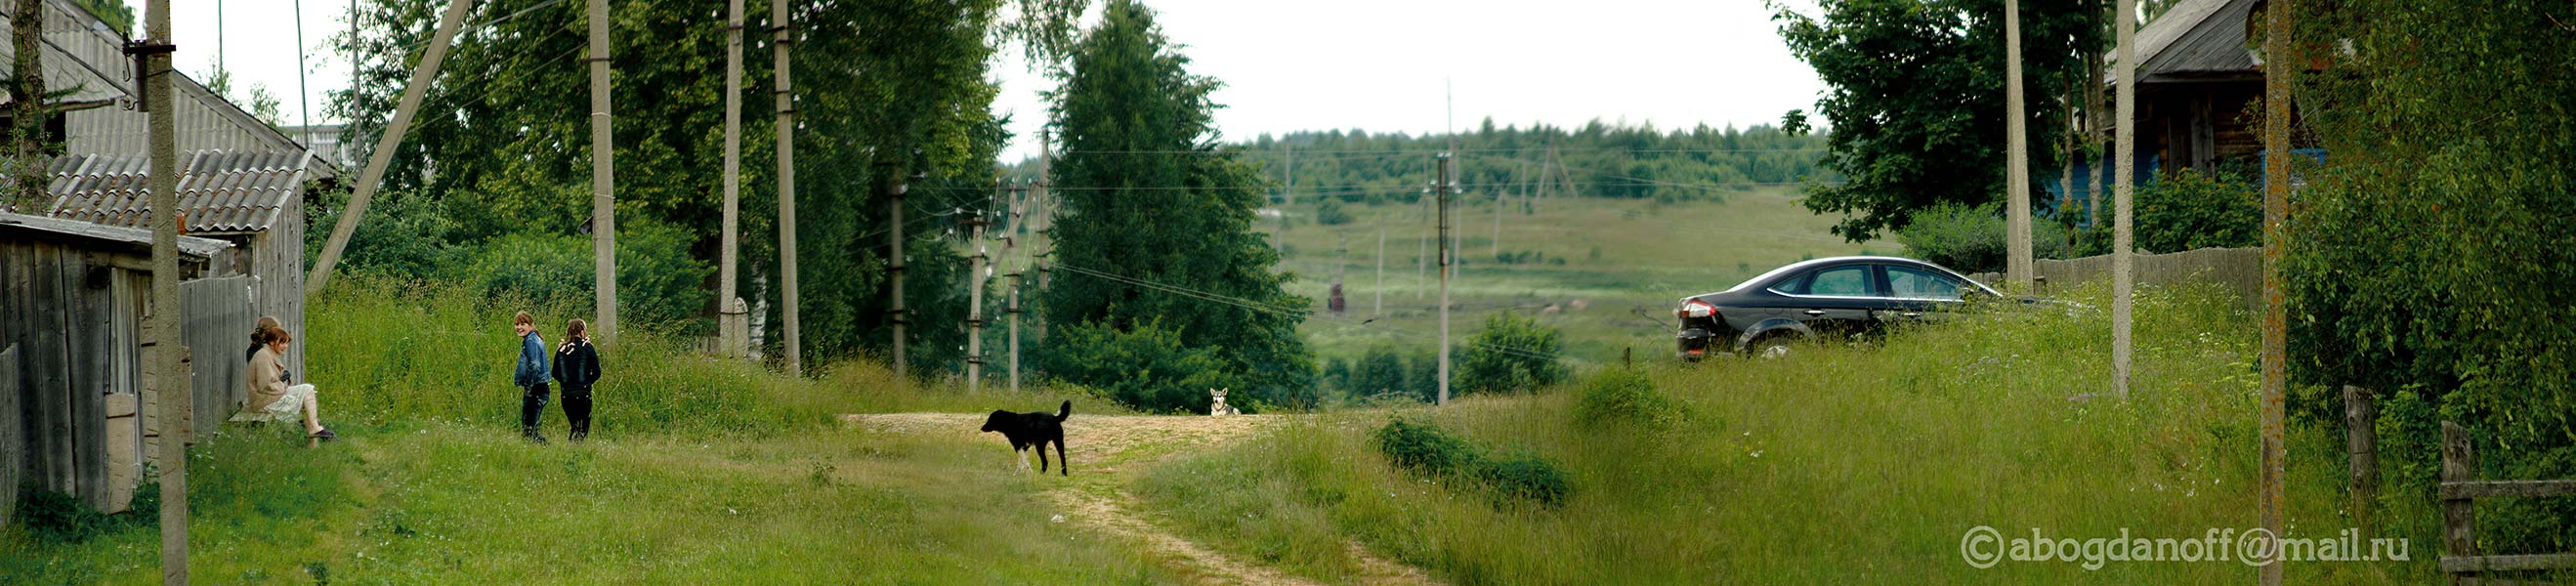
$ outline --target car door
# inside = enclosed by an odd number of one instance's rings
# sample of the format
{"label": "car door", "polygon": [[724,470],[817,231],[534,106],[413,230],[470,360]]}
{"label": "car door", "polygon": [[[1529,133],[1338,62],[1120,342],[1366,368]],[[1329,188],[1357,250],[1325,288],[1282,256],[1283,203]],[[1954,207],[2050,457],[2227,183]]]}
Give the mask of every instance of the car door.
{"label": "car door", "polygon": [[1878,266],[1885,281],[1884,291],[1887,307],[1878,311],[1877,317],[1884,322],[1897,323],[1935,322],[1954,318],[1964,302],[1962,296],[1963,284],[1948,276],[1914,267],[1892,264]]}
{"label": "car door", "polygon": [[1790,301],[1788,317],[1799,320],[1823,338],[1846,338],[1876,329],[1872,311],[1885,302],[1878,286],[1878,279],[1870,264],[1855,263],[1820,267],[1794,283],[1795,291],[1781,291]]}

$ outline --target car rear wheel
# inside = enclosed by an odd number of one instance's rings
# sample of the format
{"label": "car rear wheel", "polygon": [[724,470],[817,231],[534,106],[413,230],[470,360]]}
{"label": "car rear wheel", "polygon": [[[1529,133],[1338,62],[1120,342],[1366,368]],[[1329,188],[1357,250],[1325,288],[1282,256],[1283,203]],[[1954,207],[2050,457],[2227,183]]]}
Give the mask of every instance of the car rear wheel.
{"label": "car rear wheel", "polygon": [[1786,334],[1775,334],[1758,340],[1751,345],[1749,355],[1766,360],[1772,360],[1788,357],[1793,353],[1798,340],[1797,336]]}

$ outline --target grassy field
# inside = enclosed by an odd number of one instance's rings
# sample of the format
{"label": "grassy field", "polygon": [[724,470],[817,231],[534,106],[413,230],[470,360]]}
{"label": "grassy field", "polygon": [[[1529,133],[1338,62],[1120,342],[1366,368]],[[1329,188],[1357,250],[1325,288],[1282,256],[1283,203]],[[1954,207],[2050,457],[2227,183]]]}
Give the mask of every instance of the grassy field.
{"label": "grassy field", "polygon": [[[1835,218],[1811,214],[1798,201],[1794,188],[1772,187],[1726,194],[1725,202],[1658,203],[1650,200],[1584,198],[1541,201],[1528,211],[1514,205],[1503,213],[1499,249],[1502,254],[1529,255],[1531,262],[1505,263],[1496,260],[1495,205],[1482,195],[1467,198],[1459,217],[1461,266],[1451,285],[1453,333],[1464,337],[1490,312],[1558,310],[1539,319],[1564,331],[1569,356],[1608,363],[1632,347],[1642,356],[1660,356],[1670,350],[1672,304],[1683,296],[1720,290],[1773,267],[1807,258],[1866,253],[1898,253],[1903,249],[1892,242],[1855,245],[1827,233]],[[1341,316],[1320,312],[1302,328],[1321,355],[1353,358],[1376,343],[1428,351],[1438,342],[1436,274],[1418,269],[1427,238],[1436,231],[1426,204],[1346,204],[1353,221],[1339,226],[1315,223],[1312,204],[1288,206],[1289,226],[1282,232],[1274,219],[1257,226],[1283,236],[1287,253],[1283,266],[1298,275],[1290,291],[1323,302],[1336,275],[1342,278],[1348,311]],[[1385,234],[1385,277],[1379,282],[1377,256],[1380,230]],[[1383,291],[1384,315],[1373,313]]]}
{"label": "grassy field", "polygon": [[[553,445],[537,446],[515,439],[517,393],[505,382],[516,344],[506,329],[512,308],[436,287],[345,280],[313,309],[309,351],[327,419],[346,439],[308,451],[291,426],[232,428],[195,448],[190,463],[193,578],[203,584],[642,583],[1169,583],[1175,575],[1120,546],[1075,537],[1037,497],[1047,480],[1015,471],[994,446],[958,437],[891,436],[844,428],[831,415],[867,411],[983,411],[1002,405],[1048,406],[1067,395],[1045,390],[1017,396],[896,386],[883,370],[854,364],[806,381],[766,374],[754,366],[690,357],[636,333],[607,358],[593,439],[580,445],[563,442],[560,410],[548,413]],[[124,514],[41,538],[23,522],[0,531],[0,584],[148,583],[157,581],[158,531],[148,515]],[[1089,413],[1117,412],[1086,396],[1074,395]]]}
{"label": "grassy field", "polygon": [[[2107,390],[2108,319],[2098,313],[2019,312],[1900,332],[1869,348],[1815,347],[1789,359],[1650,367],[1644,374],[1672,404],[1667,425],[1588,423],[1574,416],[1581,391],[1566,387],[1527,397],[1471,398],[1450,409],[1402,411],[1502,453],[1532,454],[1558,463],[1571,478],[1572,494],[1557,508],[1496,501],[1466,478],[1419,476],[1393,468],[1368,439],[1388,413],[1335,413],[1222,451],[1174,460],[1142,478],[1136,491],[1191,535],[1230,551],[1328,582],[1355,571],[1337,549],[1350,539],[1459,584],[1645,583],[2203,583],[2252,581],[2256,570],[2238,562],[2108,562],[2094,570],[2077,563],[2005,561],[1992,569],[1975,569],[1962,559],[1962,538],[1972,527],[1993,526],[2002,537],[2091,538],[2201,538],[2211,529],[2254,527],[2257,376],[2252,366],[2254,333],[2232,303],[2207,292],[2164,291],[2141,302],[2136,387],[2129,402],[2092,394]],[[2293,422],[2289,537],[2330,537],[2345,527],[2338,442],[2314,422]],[[2424,583],[2436,580],[2437,533],[2429,510],[2391,511],[2383,534],[2409,538],[2411,562],[2291,564],[2288,575],[2300,583]],[[2084,300],[2104,307],[2097,289]]]}

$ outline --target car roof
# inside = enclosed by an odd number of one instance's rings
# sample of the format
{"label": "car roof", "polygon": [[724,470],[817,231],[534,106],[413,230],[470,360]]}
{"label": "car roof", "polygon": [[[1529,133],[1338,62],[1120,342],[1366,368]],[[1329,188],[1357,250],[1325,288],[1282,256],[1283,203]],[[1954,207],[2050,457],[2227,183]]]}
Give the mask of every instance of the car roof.
{"label": "car roof", "polygon": [[1966,277],[1966,275],[1928,261],[1899,257],[1870,255],[1872,256],[1841,256],[1811,259],[1788,264],[1763,273],[1718,293],[1730,293],[1740,291],[1758,283],[1767,283],[1786,275],[1791,275],[1820,266],[1860,262],[1882,262],[1926,266],[1959,277],[1989,293],[1995,293],[1991,288]]}

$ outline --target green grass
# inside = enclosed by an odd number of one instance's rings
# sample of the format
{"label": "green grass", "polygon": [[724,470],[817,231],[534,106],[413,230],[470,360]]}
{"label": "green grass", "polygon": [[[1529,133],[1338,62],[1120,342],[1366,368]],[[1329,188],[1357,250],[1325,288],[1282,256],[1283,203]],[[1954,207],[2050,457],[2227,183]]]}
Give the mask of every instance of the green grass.
{"label": "green grass", "polygon": [[[1672,303],[1681,297],[1720,290],[1768,269],[1807,258],[1866,253],[1901,253],[1897,243],[1850,244],[1826,231],[1836,219],[1807,212],[1791,187],[1727,193],[1727,201],[1660,204],[1650,200],[1582,198],[1541,201],[1532,215],[1514,209],[1505,213],[1500,248],[1504,253],[1533,252],[1565,263],[1503,264],[1494,259],[1494,208],[1484,196],[1470,197],[1457,222],[1462,238],[1459,273],[1451,284],[1453,332],[1463,336],[1492,311],[1536,312],[1552,304],[1561,310],[1539,319],[1566,332],[1568,355],[1596,362],[1616,361],[1628,348],[1652,357],[1669,352]],[[1311,203],[1287,208],[1292,220],[1283,235],[1288,251],[1282,266],[1297,273],[1290,292],[1314,298],[1320,308],[1336,275],[1342,276],[1348,313],[1339,317],[1320,312],[1301,329],[1322,356],[1354,358],[1376,343],[1426,350],[1437,345],[1437,276],[1416,270],[1422,239],[1436,231],[1424,204],[1346,204],[1355,221],[1330,227],[1313,222]],[[1381,288],[1377,274],[1378,233],[1385,228],[1386,274]],[[1383,288],[1385,315],[1371,314]],[[1280,233],[1276,220],[1256,224],[1260,229]]]}
{"label": "green grass", "polygon": [[[1575,421],[1573,391],[1561,389],[1527,397],[1471,398],[1451,408],[1404,413],[1503,450],[1524,450],[1566,465],[1574,490],[1560,509],[1498,505],[1478,487],[1451,486],[1394,470],[1365,439],[1389,414],[1350,411],[1279,431],[1232,449],[1174,460],[1142,478],[1136,491],[1194,537],[1313,578],[1332,579],[1354,573],[1340,547],[1350,540],[1459,584],[1637,583],[2201,583],[2251,581],[2256,570],[2236,562],[2109,563],[2096,571],[2061,562],[2010,562],[1980,571],[1961,560],[1960,540],[1971,527],[1992,526],[2010,539],[2038,529],[2051,538],[2200,537],[2209,529],[2254,527],[2257,454],[2254,335],[2232,301],[2196,290],[2152,292],[2141,301],[2136,384],[2130,401],[2081,394],[2107,391],[2109,324],[2102,312],[2012,312],[1903,331],[1867,347],[1809,347],[1790,359],[1653,367],[1645,374],[1680,410],[1669,426],[1587,426]],[[2330,537],[2345,526],[2338,441],[2313,422],[2293,422],[2289,518],[2291,537]],[[2293,563],[2288,575],[2307,583],[2421,583],[2433,581],[2438,545],[2429,510],[2389,511],[2387,535],[2410,538],[2411,563]],[[2077,297],[2106,309],[2098,289]]]}
{"label": "green grass", "polygon": [[[1056,511],[1038,496],[1051,479],[1020,473],[987,442],[874,434],[842,427],[832,414],[879,411],[983,411],[999,405],[1046,405],[1073,396],[1091,413],[1119,411],[1074,389],[1043,388],[1019,395],[894,384],[883,369],[849,364],[803,380],[769,374],[754,366],[691,356],[645,332],[632,332],[608,355],[591,442],[540,446],[515,440],[517,395],[506,380],[517,347],[506,326],[513,308],[441,286],[344,279],[312,308],[308,350],[328,421],[346,439],[308,451],[292,425],[229,427],[191,451],[191,576],[201,583],[637,583],[1170,583],[1175,576],[1138,554],[1048,520]],[[0,530],[0,584],[147,583],[157,580],[158,531],[146,516],[128,513],[123,524],[82,542],[40,540],[22,524]],[[551,436],[562,437],[558,408],[548,413]]]}

